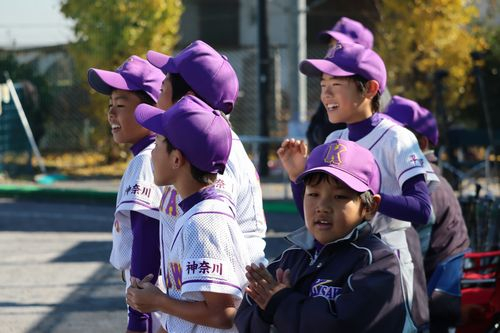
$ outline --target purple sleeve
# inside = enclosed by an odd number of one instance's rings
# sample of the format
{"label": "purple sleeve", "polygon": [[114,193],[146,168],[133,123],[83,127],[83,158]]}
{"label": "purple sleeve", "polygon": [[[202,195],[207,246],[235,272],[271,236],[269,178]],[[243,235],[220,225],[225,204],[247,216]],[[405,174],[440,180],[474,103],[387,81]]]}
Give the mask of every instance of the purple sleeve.
{"label": "purple sleeve", "polygon": [[303,204],[304,200],[305,186],[303,182],[299,183],[296,183],[292,181],[290,181],[293,198],[297,209],[303,220],[304,220],[304,215]]}
{"label": "purple sleeve", "polygon": [[[151,282],[155,284],[157,280],[160,266],[159,231],[159,221],[153,218],[144,215],[138,212],[132,211],[130,213],[133,237],[131,265],[131,276],[141,279],[151,273],[155,276]],[[149,314],[143,314],[129,307],[128,317],[129,316],[128,330],[137,331],[146,331]]]}
{"label": "purple sleeve", "polygon": [[429,192],[425,180],[424,175],[418,175],[409,179],[403,184],[402,191],[402,195],[397,195],[381,194],[382,199],[379,208],[379,212],[390,217],[406,221],[410,221],[413,224],[424,224],[428,223],[431,213],[431,204]]}

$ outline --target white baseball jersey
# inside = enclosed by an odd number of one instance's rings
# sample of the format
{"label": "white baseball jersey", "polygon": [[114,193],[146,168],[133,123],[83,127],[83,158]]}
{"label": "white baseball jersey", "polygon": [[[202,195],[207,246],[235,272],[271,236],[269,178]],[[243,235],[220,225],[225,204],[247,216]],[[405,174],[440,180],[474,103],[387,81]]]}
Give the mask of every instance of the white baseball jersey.
{"label": "white baseball jersey", "polygon": [[[249,158],[237,134],[233,130],[232,135],[233,139],[231,152],[223,175],[219,175],[214,185],[218,193],[222,195],[235,210],[237,222],[243,233],[250,257],[251,262],[259,262],[266,263],[264,249],[266,244],[264,238],[266,234],[267,227],[263,207],[262,193],[258,174],[252,162]],[[171,238],[176,219],[182,214],[182,210],[178,205],[182,199],[180,197],[172,186],[166,186],[161,200],[160,209],[160,222],[161,244],[170,244]],[[169,250],[162,247],[162,257],[166,254],[165,250]]]}
{"label": "white baseball jersey", "polygon": [[112,251],[110,257],[110,263],[117,269],[122,270],[130,268],[133,237],[131,228],[130,211],[135,211],[152,218],[159,219],[159,214],[158,207],[161,199],[162,189],[154,184],[154,179],[151,165],[151,152],[154,147],[154,143],[151,143],[130,161],[122,178],[117,196],[114,225],[112,230],[113,242]]}
{"label": "white baseball jersey", "polygon": [[[413,133],[387,119],[382,119],[378,125],[368,134],[356,142],[371,151],[380,169],[380,174],[381,185],[380,192],[392,195],[401,195],[403,182],[417,175],[423,174],[430,190],[440,181],[423,154]],[[388,243],[398,256],[400,263],[401,273],[405,286],[407,300],[411,308],[414,293],[413,286],[414,267],[404,230],[411,226],[410,222],[392,218],[378,212],[371,221],[374,232],[381,234],[381,238]],[[328,136],[325,142],[330,142],[336,139],[348,139],[349,128],[343,130],[335,131]]]}
{"label": "white baseball jersey", "polygon": [[[368,134],[356,142],[371,151],[381,171],[381,188],[379,192],[392,195],[402,195],[402,186],[405,181],[417,175],[423,174],[430,189],[431,189],[439,182],[438,178],[420,149],[417,141],[414,135],[409,131],[403,127],[395,124],[387,119],[382,119],[378,125]],[[382,233],[405,229],[411,226],[410,222],[396,219],[377,213],[371,222],[376,233]],[[330,142],[336,139],[343,139],[348,140],[349,129],[345,129],[332,132],[325,141],[325,143]]]}
{"label": "white baseball jersey", "polygon": [[[165,261],[167,268],[167,293],[169,297],[189,301],[204,301],[203,292],[211,292],[232,295],[236,305],[240,304],[246,283],[245,268],[250,262],[240,226],[236,222],[232,209],[224,200],[208,199],[200,202],[191,208],[176,221],[172,241],[168,249]],[[217,329],[192,323],[171,315],[163,315],[164,326],[169,333],[183,332],[237,332],[236,327],[226,330]]]}

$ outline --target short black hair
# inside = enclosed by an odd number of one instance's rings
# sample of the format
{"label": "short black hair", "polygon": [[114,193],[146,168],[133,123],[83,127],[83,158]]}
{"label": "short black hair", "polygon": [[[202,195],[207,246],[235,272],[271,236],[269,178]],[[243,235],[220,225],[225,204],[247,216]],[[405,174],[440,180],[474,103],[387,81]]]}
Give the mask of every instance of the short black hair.
{"label": "short black hair", "polygon": [[[366,83],[371,80],[368,80],[363,77],[359,75],[348,76],[349,79],[353,80],[357,87],[358,91],[362,94],[366,92]],[[374,113],[380,111],[380,102],[381,96],[380,89],[372,99],[371,102],[371,106]]]}
{"label": "short black hair", "polygon": [[185,81],[181,75],[177,73],[168,73],[171,82],[172,88],[172,99],[174,103],[178,101],[179,100],[190,91],[191,91],[196,94],[189,84]]}
{"label": "short black hair", "polygon": [[[196,181],[204,185],[210,185],[214,183],[217,177],[217,174],[213,174],[208,172],[203,171],[196,167],[191,163],[190,162],[190,167],[191,175]],[[179,150],[167,139],[169,138],[165,137],[165,141],[167,148],[167,152],[170,153],[174,150]]]}
{"label": "short black hair", "polygon": [[144,91],[142,90],[137,90],[135,91],[131,91],[137,96],[138,96],[141,101],[141,103],[143,103],[154,106],[156,105],[156,103],[151,96]]}
{"label": "short black hair", "polygon": [[[342,181],[324,172],[312,172],[304,177],[303,181],[305,185],[314,186],[324,181],[331,183],[331,179],[338,183]],[[373,195],[369,190],[364,192],[357,192],[359,196],[359,199],[364,206],[368,207],[372,207],[375,202],[374,201]]]}

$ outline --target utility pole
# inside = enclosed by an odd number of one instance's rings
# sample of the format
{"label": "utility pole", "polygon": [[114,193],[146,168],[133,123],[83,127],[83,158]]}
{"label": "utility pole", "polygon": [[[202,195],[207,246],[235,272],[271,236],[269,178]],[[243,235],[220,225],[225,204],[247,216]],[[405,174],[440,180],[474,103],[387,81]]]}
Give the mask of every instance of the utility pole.
{"label": "utility pole", "polygon": [[[269,43],[267,28],[267,0],[258,0],[258,97],[259,103],[258,107],[259,123],[259,136],[265,139],[265,138],[269,137],[268,114],[269,110],[269,82],[270,74]],[[268,156],[269,144],[266,142],[261,142],[259,152],[259,174],[262,176],[268,176]]]}
{"label": "utility pole", "polygon": [[291,120],[289,128],[289,136],[305,136],[305,124],[307,120],[307,85],[306,76],[300,73],[298,69],[299,62],[306,59],[307,55],[306,51],[307,47],[306,32],[306,17],[307,13],[306,0],[292,0],[290,8],[289,40],[290,42],[288,49],[289,53],[289,65],[288,67],[289,73],[291,116]]}

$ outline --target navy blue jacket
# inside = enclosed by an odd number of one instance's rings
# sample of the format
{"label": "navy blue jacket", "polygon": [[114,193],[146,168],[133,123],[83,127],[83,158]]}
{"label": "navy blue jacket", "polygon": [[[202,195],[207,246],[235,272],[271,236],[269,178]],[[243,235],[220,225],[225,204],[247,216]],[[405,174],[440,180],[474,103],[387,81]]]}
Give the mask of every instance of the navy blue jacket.
{"label": "navy blue jacket", "polygon": [[235,322],[240,333],[247,333],[269,332],[273,325],[279,332],[291,333],[296,332],[316,333],[325,332],[403,332],[407,316],[398,261],[391,249],[371,231],[371,225],[364,221],[345,237],[327,244],[317,253],[314,246],[314,239],[304,226],[286,238],[295,245],[286,250],[279,258],[267,267],[274,277],[277,268],[291,269],[290,279],[292,287],[281,290],[272,297],[264,312],[259,308],[248,295],[245,295],[236,315]]}

